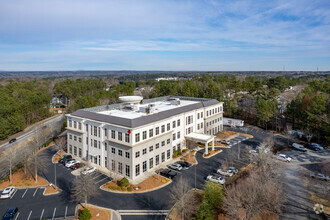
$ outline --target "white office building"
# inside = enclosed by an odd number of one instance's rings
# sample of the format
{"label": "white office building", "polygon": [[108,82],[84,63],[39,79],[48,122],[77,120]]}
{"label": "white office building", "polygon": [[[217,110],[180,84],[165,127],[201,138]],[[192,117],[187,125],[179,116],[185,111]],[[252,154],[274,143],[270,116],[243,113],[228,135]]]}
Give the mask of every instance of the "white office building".
{"label": "white office building", "polygon": [[207,144],[214,141],[214,135],[223,129],[223,103],[213,99],[169,96],[145,100],[137,96],[126,96],[118,98],[122,103],[79,110],[67,115],[68,152],[76,156],[89,161],[101,167],[105,167],[130,180],[134,180],[142,176],[143,174],[153,170],[159,165],[172,159],[173,152],[179,148],[184,149],[188,140],[200,142]]}

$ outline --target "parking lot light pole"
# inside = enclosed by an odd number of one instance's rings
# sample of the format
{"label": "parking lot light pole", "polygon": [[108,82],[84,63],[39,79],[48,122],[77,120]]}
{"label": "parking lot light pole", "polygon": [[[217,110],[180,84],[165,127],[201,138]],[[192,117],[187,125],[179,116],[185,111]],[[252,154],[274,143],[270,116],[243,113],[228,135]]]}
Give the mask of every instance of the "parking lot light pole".
{"label": "parking lot light pole", "polygon": [[194,178],[195,182],[195,191],[196,189],[196,168],[197,164],[195,164],[195,169],[194,167],[195,175],[195,180]]}
{"label": "parking lot light pole", "polygon": [[56,174],[56,163],[54,163],[55,173],[54,172],[55,178],[54,184],[55,186],[55,191],[56,189],[56,185],[57,187],[56,182],[56,177],[57,179]]}

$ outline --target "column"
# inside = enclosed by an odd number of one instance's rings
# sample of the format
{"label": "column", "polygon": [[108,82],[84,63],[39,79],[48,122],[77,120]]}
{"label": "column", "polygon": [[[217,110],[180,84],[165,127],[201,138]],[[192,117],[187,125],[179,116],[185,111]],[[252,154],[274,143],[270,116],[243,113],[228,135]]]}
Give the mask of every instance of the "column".
{"label": "column", "polygon": [[208,154],[208,142],[206,142],[205,145],[205,154]]}
{"label": "column", "polygon": [[213,137],[212,144],[212,151],[214,151],[214,139]]}

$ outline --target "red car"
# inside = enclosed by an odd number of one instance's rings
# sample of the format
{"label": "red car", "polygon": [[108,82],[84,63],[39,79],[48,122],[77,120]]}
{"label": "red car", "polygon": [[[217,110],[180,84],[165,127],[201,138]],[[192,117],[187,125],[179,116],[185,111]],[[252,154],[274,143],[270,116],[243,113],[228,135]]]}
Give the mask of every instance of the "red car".
{"label": "red car", "polygon": [[77,163],[70,167],[71,169],[75,170],[81,167],[81,164],[79,163]]}

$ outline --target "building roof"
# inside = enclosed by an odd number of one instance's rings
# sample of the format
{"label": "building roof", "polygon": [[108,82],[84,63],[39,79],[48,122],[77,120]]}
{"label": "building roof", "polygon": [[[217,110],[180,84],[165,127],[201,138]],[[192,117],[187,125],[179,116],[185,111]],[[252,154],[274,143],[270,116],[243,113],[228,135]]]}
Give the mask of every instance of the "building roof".
{"label": "building roof", "polygon": [[143,100],[141,105],[147,106],[147,104],[163,102],[167,101],[170,98],[179,98],[183,103],[177,106],[175,105],[171,108],[167,108],[159,106],[159,110],[158,110],[151,114],[146,114],[134,113],[130,114],[120,109],[121,104],[117,104],[77,110],[70,115],[89,119],[101,122],[104,122],[125,127],[130,128],[135,128],[144,125],[152,123],[186,112],[192,111],[196,109],[211,106],[219,103],[220,102],[214,99],[198,98],[185,97],[173,96],[166,96],[152,99]]}

